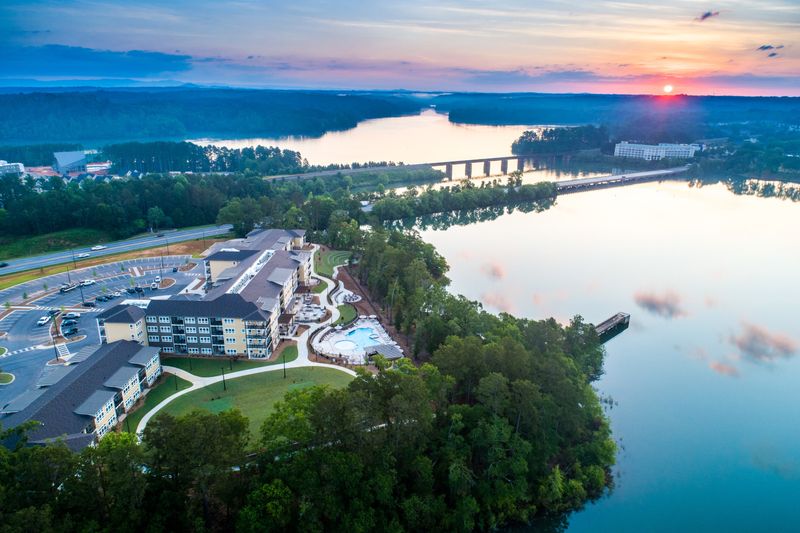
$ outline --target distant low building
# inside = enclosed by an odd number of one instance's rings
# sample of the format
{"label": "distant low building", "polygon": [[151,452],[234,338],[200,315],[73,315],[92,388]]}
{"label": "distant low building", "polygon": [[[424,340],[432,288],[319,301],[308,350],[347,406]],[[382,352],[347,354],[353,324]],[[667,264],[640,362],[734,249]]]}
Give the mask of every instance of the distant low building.
{"label": "distant low building", "polygon": [[[0,422],[4,429],[13,428],[29,421],[35,421],[40,424],[28,433],[28,443],[33,444],[45,444],[61,438],[70,449],[79,450],[94,443],[114,428],[122,415],[129,411],[148,387],[152,386],[162,371],[159,350],[128,341],[119,341],[81,350],[70,359],[67,364],[47,368],[34,388],[22,394],[0,409]],[[15,445],[13,441],[5,445]]]}
{"label": "distant low building", "polygon": [[87,156],[83,151],[70,151],[68,152],[55,152],[53,168],[58,172],[62,174],[66,174],[70,172],[86,172]]}
{"label": "distant low building", "polygon": [[19,174],[21,175],[25,173],[25,166],[21,163],[10,163],[4,160],[0,160],[0,176],[11,174]]}
{"label": "distant low building", "polygon": [[624,141],[616,144],[614,155],[619,157],[649,160],[674,159],[684,159],[694,157],[695,153],[703,150],[700,144],[683,144],[661,143],[656,145],[635,143],[631,143]]}

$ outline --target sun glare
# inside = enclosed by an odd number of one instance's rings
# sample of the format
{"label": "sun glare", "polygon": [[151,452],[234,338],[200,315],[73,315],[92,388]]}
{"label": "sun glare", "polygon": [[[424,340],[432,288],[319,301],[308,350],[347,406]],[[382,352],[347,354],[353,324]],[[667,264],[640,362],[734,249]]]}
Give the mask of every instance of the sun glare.
{"label": "sun glare", "polygon": [[663,86],[663,91],[665,94],[669,94],[672,93],[673,89],[673,86],[669,84]]}

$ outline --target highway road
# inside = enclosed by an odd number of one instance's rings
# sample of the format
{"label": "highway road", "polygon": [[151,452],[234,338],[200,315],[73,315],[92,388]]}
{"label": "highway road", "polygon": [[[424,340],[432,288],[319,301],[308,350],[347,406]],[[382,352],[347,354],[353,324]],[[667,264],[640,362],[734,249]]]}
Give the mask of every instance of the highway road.
{"label": "highway road", "polygon": [[226,233],[232,230],[231,224],[216,226],[209,226],[180,230],[169,230],[163,231],[163,237],[151,235],[107,243],[99,243],[107,247],[98,251],[92,251],[90,247],[83,247],[46,254],[7,260],[8,266],[0,268],[0,275],[40,268],[69,262],[73,260],[73,253],[76,260],[81,260],[77,256],[84,253],[89,253],[91,258],[100,257],[123,252],[127,252],[157,246],[162,246],[207,237],[212,237]]}

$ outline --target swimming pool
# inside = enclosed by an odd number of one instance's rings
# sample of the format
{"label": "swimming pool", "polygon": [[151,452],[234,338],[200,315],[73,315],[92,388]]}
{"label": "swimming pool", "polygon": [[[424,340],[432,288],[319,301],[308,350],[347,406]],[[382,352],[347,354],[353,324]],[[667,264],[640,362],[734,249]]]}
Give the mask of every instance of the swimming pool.
{"label": "swimming pool", "polygon": [[372,327],[359,327],[346,333],[346,339],[356,344],[361,348],[365,348],[369,346],[380,344],[379,335]]}

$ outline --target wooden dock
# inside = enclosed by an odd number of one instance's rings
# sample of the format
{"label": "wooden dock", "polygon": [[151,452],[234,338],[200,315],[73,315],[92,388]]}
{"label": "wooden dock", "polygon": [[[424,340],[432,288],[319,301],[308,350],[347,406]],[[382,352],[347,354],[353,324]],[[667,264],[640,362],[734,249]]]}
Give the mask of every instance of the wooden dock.
{"label": "wooden dock", "polygon": [[603,343],[604,343],[613,338],[620,333],[628,328],[630,321],[630,314],[622,312],[619,312],[595,326],[595,330]]}

